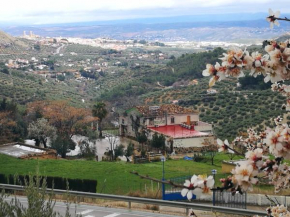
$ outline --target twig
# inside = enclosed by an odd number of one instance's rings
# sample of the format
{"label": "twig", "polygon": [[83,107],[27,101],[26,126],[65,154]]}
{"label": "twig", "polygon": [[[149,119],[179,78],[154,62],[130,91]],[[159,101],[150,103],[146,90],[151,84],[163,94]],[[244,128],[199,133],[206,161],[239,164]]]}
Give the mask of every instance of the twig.
{"label": "twig", "polygon": [[286,16],[285,18],[275,18],[276,20],[289,21],[290,21],[290,18],[289,20]]}
{"label": "twig", "polygon": [[280,205],[280,204],[275,196],[276,204],[279,205]]}
{"label": "twig", "polygon": [[[188,187],[183,185],[177,184],[171,181],[157,179],[152,177],[147,176],[149,175],[144,176],[146,175],[141,175],[137,172],[135,171],[130,172],[131,174],[136,175],[143,179],[151,180],[155,182],[166,184],[170,185],[176,188],[185,188],[190,190],[194,190],[196,188],[200,188],[198,187],[190,186]],[[211,190],[221,190],[219,191],[227,190],[233,188],[233,184],[232,183],[228,183],[230,184],[227,184],[227,186],[223,187],[212,188]]]}
{"label": "twig", "polygon": [[264,196],[273,204],[276,205],[280,205],[277,200],[276,198],[275,198],[277,202],[277,203],[267,195]]}
{"label": "twig", "polygon": [[239,152],[234,149],[229,147],[228,145],[227,148],[232,151],[236,154],[241,156],[245,156],[245,155]]}
{"label": "twig", "polygon": [[[130,172],[130,173],[138,176],[143,179],[151,180],[155,182],[163,183],[164,184],[168,184],[174,187],[179,188],[188,188],[189,190],[189,188],[183,185],[178,184],[171,182],[173,181],[162,180],[158,179],[143,175],[141,175],[137,172],[134,171]],[[194,189],[195,188],[190,188],[190,189]]]}

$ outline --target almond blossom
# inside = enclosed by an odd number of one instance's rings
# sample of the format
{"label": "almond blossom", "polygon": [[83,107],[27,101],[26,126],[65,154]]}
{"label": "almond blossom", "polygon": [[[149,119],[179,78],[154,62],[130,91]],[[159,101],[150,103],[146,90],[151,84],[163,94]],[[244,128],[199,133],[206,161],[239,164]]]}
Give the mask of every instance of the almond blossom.
{"label": "almond blossom", "polygon": [[264,78],[264,82],[266,83],[270,81],[272,82],[270,83],[274,83],[280,81],[284,80],[283,79],[282,74],[284,72],[283,67],[281,67],[277,61],[269,61],[267,65],[266,73],[266,77]]}
{"label": "almond blossom", "polygon": [[274,217],[290,217],[290,213],[284,205],[276,205],[278,206],[271,207],[270,206],[267,210],[268,215]]}
{"label": "almond blossom", "polygon": [[227,76],[238,77],[243,77],[244,75],[243,70],[242,72],[243,67],[249,67],[252,63],[253,60],[252,59],[247,51],[244,51],[239,48],[233,47],[228,52],[223,54],[224,56],[219,60],[222,60],[222,65],[226,67],[225,75]]}
{"label": "almond blossom", "polygon": [[214,185],[214,181],[213,176],[205,177],[207,176],[199,175],[200,176],[193,175],[190,181],[188,180],[185,181],[184,186],[187,188],[185,188],[181,191],[181,195],[184,197],[187,196],[188,200],[191,200],[193,196],[193,194],[196,195],[197,198],[200,198],[203,194],[207,194],[210,193]]}
{"label": "almond blossom", "polygon": [[220,81],[224,79],[225,79],[225,74],[226,68],[225,66],[221,66],[218,62],[214,66],[210,64],[207,64],[205,69],[202,74],[204,75],[202,76],[212,76],[212,77],[209,82],[209,85],[210,87],[214,85],[216,81]]}
{"label": "almond blossom", "polygon": [[277,47],[278,49],[278,43],[274,40],[270,41],[267,41],[268,45],[265,46],[265,51],[268,53],[276,49]]}
{"label": "almond blossom", "polygon": [[251,68],[251,72],[249,74],[254,77],[257,77],[257,75],[265,75],[265,73],[267,62],[269,59],[269,55],[266,55],[262,56],[262,54],[258,52],[253,52],[251,56],[252,56],[253,60],[252,66]]}
{"label": "almond blossom", "polygon": [[185,188],[181,191],[181,195],[184,197],[187,196],[187,199],[190,200],[192,199],[193,195],[193,189],[194,191],[197,187],[197,183],[198,177],[195,175],[194,174],[189,182],[189,180],[185,180],[184,186],[187,188]]}
{"label": "almond blossom", "polygon": [[281,132],[277,131],[272,131],[270,132],[269,132],[265,140],[265,142],[269,148],[270,154],[271,152],[274,156],[281,157],[282,157],[283,153],[282,155],[283,146],[282,141],[283,143],[283,138],[281,134]]}
{"label": "almond blossom", "polygon": [[236,168],[232,170],[233,178],[233,182],[236,186],[241,188],[242,191],[252,190],[252,185],[257,183],[258,181],[257,177],[258,173],[258,170],[254,169],[255,168],[246,161],[245,162],[241,162]]}
{"label": "almond blossom", "polygon": [[218,151],[221,152],[227,151],[229,146],[230,146],[229,143],[227,139],[223,142],[222,140],[218,139],[217,138],[217,143],[219,147]]}
{"label": "almond blossom", "polygon": [[269,15],[266,19],[269,23],[270,21],[270,28],[273,28],[274,24],[278,26],[280,25],[278,21],[277,22],[277,17],[278,19],[280,15],[280,11],[276,11],[275,13],[271,10],[273,9],[269,9]]}
{"label": "almond blossom", "polygon": [[259,148],[258,148],[253,151],[248,151],[245,155],[245,157],[254,168],[257,169],[261,167],[262,167],[263,163],[263,149]]}

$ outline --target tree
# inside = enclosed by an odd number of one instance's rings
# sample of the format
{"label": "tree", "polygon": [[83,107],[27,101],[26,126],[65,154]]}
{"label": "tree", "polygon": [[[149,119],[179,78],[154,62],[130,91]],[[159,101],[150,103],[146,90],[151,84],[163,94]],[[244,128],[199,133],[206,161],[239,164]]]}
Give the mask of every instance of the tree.
{"label": "tree", "polygon": [[[46,119],[42,118],[38,119],[37,120],[37,121],[30,123],[28,127],[28,136],[35,139],[37,142],[37,140],[43,144],[44,148],[47,148],[47,142],[49,138],[51,141],[52,142],[56,139],[57,135],[57,131],[55,127],[51,126]],[[39,142],[35,143],[38,144],[38,143]]]}
{"label": "tree", "polygon": [[66,158],[66,154],[72,150],[74,150],[76,145],[67,135],[61,134],[63,135],[58,135],[55,141],[52,142],[51,147],[51,148],[56,150],[59,155],[63,158]]}
{"label": "tree", "polygon": [[207,153],[211,160],[211,165],[214,165],[214,159],[218,152],[216,146],[212,146],[211,149],[212,150],[207,151]]}
{"label": "tree", "polygon": [[211,165],[214,165],[214,159],[218,152],[218,146],[214,144],[208,139],[204,139],[204,142],[202,143],[207,149],[207,150],[206,154],[210,157],[211,161]]}
{"label": "tree", "polygon": [[27,115],[31,115],[33,116],[39,112],[41,112],[41,116],[48,120],[49,124],[57,129],[57,139],[52,144],[52,148],[56,149],[59,154],[64,158],[69,150],[74,150],[75,144],[71,139],[73,135],[78,134],[82,134],[85,128],[91,125],[91,123],[96,122],[98,118],[93,117],[90,109],[78,108],[71,106],[65,101],[39,101],[28,104]]}
{"label": "tree", "polygon": [[114,150],[114,156],[115,154],[114,158],[117,159],[117,157],[122,156],[124,156],[124,145],[121,144],[117,146],[116,147]]}
{"label": "tree", "polygon": [[2,69],[2,72],[5,74],[9,74],[9,71],[7,67],[6,67]]}
{"label": "tree", "polygon": [[152,137],[151,144],[151,146],[155,148],[160,149],[162,148],[164,151],[165,147],[165,137],[163,135],[159,135],[156,133],[154,133]]}
{"label": "tree", "polygon": [[35,50],[40,51],[41,50],[41,46],[39,44],[35,44],[34,47]]}
{"label": "tree", "polygon": [[93,117],[90,109],[78,108],[71,106],[68,102],[64,101],[38,101],[29,104],[27,113],[29,115],[41,112],[41,116],[48,120],[49,124],[53,126],[57,129],[58,134],[63,135],[69,138],[78,133],[82,133],[84,128],[88,126],[92,123],[97,121],[98,118]]}
{"label": "tree", "polygon": [[2,112],[0,110],[0,144],[4,144],[4,143],[13,141],[15,137],[14,133],[13,135],[13,130],[16,126],[16,122],[15,121],[11,116],[11,112],[6,112],[8,111]]}
{"label": "tree", "polygon": [[147,43],[146,40],[139,40],[139,43],[142,44],[146,44]]}
{"label": "tree", "polygon": [[126,152],[125,150],[125,155],[127,159],[127,162],[129,162],[129,157],[133,155],[134,151],[134,144],[130,142],[128,146],[127,147]]}
{"label": "tree", "polygon": [[90,159],[93,159],[96,155],[97,150],[95,144],[90,144],[89,140],[82,140],[80,144],[79,143],[80,150],[80,154],[78,154],[82,157]]}
{"label": "tree", "polygon": [[137,137],[137,141],[141,144],[141,148],[143,151],[143,146],[145,142],[146,144],[147,140],[148,140],[146,135],[144,131],[140,132],[142,133],[138,133]]}
{"label": "tree", "polygon": [[66,77],[63,75],[57,75],[57,79],[60,81],[64,81]]}
{"label": "tree", "polygon": [[111,157],[111,161],[112,161],[116,158],[114,158],[114,153],[116,146],[118,142],[118,132],[120,131],[116,130],[118,131],[114,130],[109,131],[106,135],[106,137],[110,145],[109,152]]}
{"label": "tree", "polygon": [[92,110],[92,113],[94,117],[98,117],[99,119],[99,137],[103,138],[102,137],[102,123],[103,119],[107,116],[108,112],[106,108],[106,104],[103,102],[97,102],[94,106]]}

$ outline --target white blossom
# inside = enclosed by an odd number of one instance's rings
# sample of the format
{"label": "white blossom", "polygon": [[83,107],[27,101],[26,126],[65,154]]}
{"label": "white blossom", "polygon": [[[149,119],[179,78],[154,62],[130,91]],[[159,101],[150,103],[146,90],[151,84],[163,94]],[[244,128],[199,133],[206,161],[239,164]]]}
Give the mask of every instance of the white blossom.
{"label": "white blossom", "polygon": [[278,26],[280,25],[278,21],[277,22],[276,18],[279,18],[280,14],[280,11],[276,11],[275,13],[271,10],[273,9],[269,9],[269,15],[266,19],[269,23],[270,21],[270,28],[273,28],[274,24]]}

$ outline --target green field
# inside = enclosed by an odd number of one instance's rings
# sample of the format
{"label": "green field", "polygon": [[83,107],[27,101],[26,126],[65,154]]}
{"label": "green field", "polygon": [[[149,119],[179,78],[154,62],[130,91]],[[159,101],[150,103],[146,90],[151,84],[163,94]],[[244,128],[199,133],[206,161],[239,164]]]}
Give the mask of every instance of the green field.
{"label": "green field", "polygon": [[[162,163],[160,162],[141,164],[134,164],[122,162],[101,162],[78,160],[21,160],[4,155],[0,155],[0,174],[17,174],[22,175],[31,173],[35,173],[37,166],[39,167],[40,175],[46,176],[61,177],[79,179],[90,179],[97,180],[98,182],[97,192],[117,194],[126,194],[140,190],[140,191],[144,192],[145,187],[156,190],[158,187],[157,183],[152,183],[148,180],[143,180],[134,175],[130,174],[131,171],[136,171],[140,174],[147,175],[157,178],[162,178]],[[210,174],[212,169],[217,169],[218,173],[217,178],[225,177],[225,174],[221,174],[221,161],[225,159],[230,159],[224,154],[217,154],[215,161],[215,166],[210,165],[210,160],[205,163],[181,160],[167,160],[165,163],[165,177],[168,178],[192,175],[195,174]]]}

